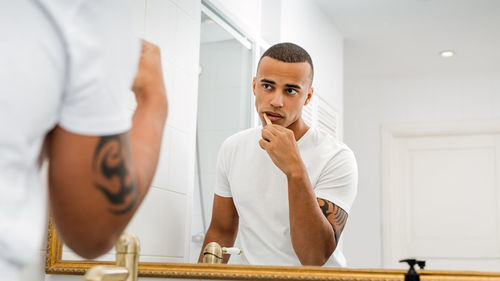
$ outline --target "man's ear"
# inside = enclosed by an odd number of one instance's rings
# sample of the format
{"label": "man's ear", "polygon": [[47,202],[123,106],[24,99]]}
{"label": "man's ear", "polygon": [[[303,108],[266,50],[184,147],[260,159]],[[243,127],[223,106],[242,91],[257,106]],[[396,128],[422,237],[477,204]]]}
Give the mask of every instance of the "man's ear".
{"label": "man's ear", "polygon": [[307,105],[310,101],[313,95],[314,89],[312,86],[307,94],[307,97],[305,101],[304,105]]}
{"label": "man's ear", "polygon": [[254,96],[255,96],[255,92],[256,82],[256,77],[253,77],[252,87]]}

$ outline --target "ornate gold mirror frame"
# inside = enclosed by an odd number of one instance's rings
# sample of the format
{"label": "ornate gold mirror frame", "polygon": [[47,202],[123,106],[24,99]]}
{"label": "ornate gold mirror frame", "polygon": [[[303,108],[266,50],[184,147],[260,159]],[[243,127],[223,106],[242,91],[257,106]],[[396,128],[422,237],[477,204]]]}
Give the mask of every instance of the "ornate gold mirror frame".
{"label": "ornate gold mirror frame", "polygon": [[[369,281],[373,280],[404,281],[405,270],[359,269],[327,268],[307,266],[299,267],[271,266],[216,265],[198,264],[164,263],[139,262],[139,277],[148,277],[203,279],[240,280],[325,280],[348,281]],[[45,271],[48,274],[82,275],[91,267],[97,265],[111,265],[115,262],[82,261],[62,260],[62,242],[58,237],[53,223],[49,222]],[[478,281],[500,281],[500,273],[437,271],[419,270],[422,281],[432,280],[441,281],[463,280]]]}

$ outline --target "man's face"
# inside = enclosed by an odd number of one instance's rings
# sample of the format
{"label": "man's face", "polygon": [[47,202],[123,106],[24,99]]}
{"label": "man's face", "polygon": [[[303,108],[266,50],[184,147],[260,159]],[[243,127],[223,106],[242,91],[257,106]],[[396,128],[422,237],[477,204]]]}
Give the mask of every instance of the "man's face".
{"label": "man's face", "polygon": [[288,128],[292,129],[297,122],[302,120],[302,107],[307,104],[312,96],[313,90],[311,87],[311,67],[307,62],[295,63],[287,63],[269,57],[265,57],[261,59],[257,72],[257,76],[253,80],[253,89],[256,99],[255,104],[257,112],[261,118],[262,124],[265,124],[263,113],[266,113],[272,123]]}

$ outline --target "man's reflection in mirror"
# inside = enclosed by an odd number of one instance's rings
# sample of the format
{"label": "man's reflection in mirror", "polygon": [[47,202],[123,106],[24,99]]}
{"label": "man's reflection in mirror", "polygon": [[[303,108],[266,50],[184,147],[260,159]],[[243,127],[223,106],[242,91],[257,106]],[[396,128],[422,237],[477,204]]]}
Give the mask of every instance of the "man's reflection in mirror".
{"label": "man's reflection in mirror", "polygon": [[[320,129],[308,126],[302,118],[302,110],[311,100],[314,90],[312,86],[314,71],[311,57],[303,48],[292,43],[280,43],[269,48],[262,56],[259,62],[256,75],[253,79],[253,92],[255,96],[255,107],[263,125],[234,134],[225,140],[220,149],[217,162],[215,191],[211,223],[207,232],[199,261],[203,261],[203,249],[208,242],[216,242],[225,247],[232,247],[238,234],[241,243],[243,263],[261,265],[304,265],[347,266],[342,250],[341,235],[357,192],[357,167],[354,155],[348,147]],[[225,255],[223,262],[227,263],[229,256]]]}

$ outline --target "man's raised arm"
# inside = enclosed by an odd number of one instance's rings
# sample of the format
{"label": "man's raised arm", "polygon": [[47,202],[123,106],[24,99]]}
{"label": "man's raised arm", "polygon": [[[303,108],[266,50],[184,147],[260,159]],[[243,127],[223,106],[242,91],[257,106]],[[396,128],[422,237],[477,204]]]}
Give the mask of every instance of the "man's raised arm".
{"label": "man's raised arm", "polygon": [[49,191],[51,210],[56,226],[66,245],[85,258],[93,258],[105,253],[115,244],[119,236],[133,216],[148,190],[156,170],[167,112],[167,102],[161,67],[160,52],[158,47],[143,41],[139,68],[133,87],[137,102],[137,107],[133,117],[132,127],[130,131],[122,134],[103,136],[87,136],[75,134],[58,126],[48,135],[49,179]]}

